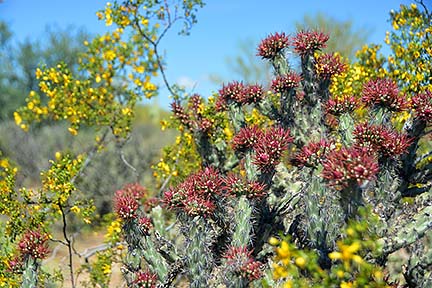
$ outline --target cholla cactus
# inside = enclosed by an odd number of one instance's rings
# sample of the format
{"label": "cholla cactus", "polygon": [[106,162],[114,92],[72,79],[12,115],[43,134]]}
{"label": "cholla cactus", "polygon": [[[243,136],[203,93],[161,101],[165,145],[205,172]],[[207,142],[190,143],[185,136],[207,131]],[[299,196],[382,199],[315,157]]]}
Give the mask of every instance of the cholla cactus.
{"label": "cholla cactus", "polygon": [[[350,250],[339,243],[350,220],[363,220],[359,207],[372,205],[374,214],[379,217],[381,227],[376,229],[384,252],[368,256],[372,263],[385,266],[389,254],[402,247],[408,247],[423,237],[432,224],[428,210],[423,210],[414,218],[419,224],[419,229],[407,225],[404,231],[409,235],[405,243],[400,237],[397,225],[405,225],[412,218],[403,213],[402,197],[413,196],[412,185],[420,182],[430,186],[431,173],[417,165],[419,140],[427,134],[430,123],[430,92],[417,95],[410,100],[400,93],[395,82],[389,79],[372,79],[365,84],[361,95],[334,96],[328,91],[332,78],[348,68],[337,54],[320,54],[319,50],[325,47],[328,36],[318,31],[301,31],[291,39],[283,33],[271,35],[260,43],[257,55],[272,63],[276,74],[267,91],[261,86],[234,81],[223,86],[215,99],[208,103],[197,94],[182,102],[178,96],[172,105],[173,119],[181,132],[194,140],[192,147],[202,158],[201,169],[162,191],[162,206],[175,216],[169,229],[182,235],[174,237],[161,225],[166,221],[159,216],[158,225],[152,225],[150,217],[160,206],[145,210],[137,207],[138,200],[129,193],[116,192],[116,213],[123,219],[126,238],[131,254],[140,257],[130,276],[130,283],[138,284],[143,262],[147,263],[157,275],[159,284],[166,288],[182,277],[192,287],[225,285],[229,287],[246,287],[252,282],[264,278],[270,262],[272,251],[267,243],[270,236],[276,237],[281,233],[290,235],[298,249],[306,248],[317,252],[319,266],[315,267],[319,273],[331,268],[335,260],[345,259],[339,250]],[[405,125],[404,131],[398,131],[391,123],[393,113],[402,111],[410,113],[412,125]],[[290,66],[283,52],[291,45],[301,59],[301,72],[296,72]],[[295,267],[305,270],[307,257],[296,249]],[[368,109],[367,117],[358,118],[353,111],[362,105]],[[248,115],[256,110],[266,121],[249,121]],[[424,199],[423,203],[430,203],[430,193],[424,188]],[[156,277],[141,282],[151,288]],[[422,259],[417,250],[412,250],[413,259]],[[426,275],[418,272],[415,277]],[[226,137],[227,129],[232,136]]]}

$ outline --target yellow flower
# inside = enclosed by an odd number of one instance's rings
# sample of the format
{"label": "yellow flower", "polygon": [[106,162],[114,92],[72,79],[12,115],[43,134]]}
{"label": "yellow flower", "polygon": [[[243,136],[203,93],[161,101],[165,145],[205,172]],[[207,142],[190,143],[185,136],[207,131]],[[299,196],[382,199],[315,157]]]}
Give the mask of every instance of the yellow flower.
{"label": "yellow flower", "polygon": [[112,50],[108,50],[103,53],[103,58],[109,61],[111,61],[115,59],[116,55],[116,53]]}
{"label": "yellow flower", "polygon": [[280,259],[281,258],[289,258],[290,256],[290,252],[288,243],[284,241],[282,241],[280,245],[281,246],[276,249],[276,252]]}
{"label": "yellow flower", "polygon": [[80,208],[78,206],[74,206],[70,208],[71,211],[77,214],[80,212]]}
{"label": "yellow flower", "polygon": [[68,130],[72,135],[76,136],[78,133],[78,132],[75,128],[69,127]]}
{"label": "yellow flower", "polygon": [[269,240],[269,244],[275,246],[279,244],[279,240],[277,238],[273,237],[272,236]]}
{"label": "yellow flower", "polygon": [[14,118],[16,125],[20,125],[22,123],[22,119],[20,115],[18,114],[20,113],[14,112]]}
{"label": "yellow flower", "polygon": [[108,264],[104,264],[102,268],[103,273],[104,275],[108,275],[111,274],[111,266]]}
{"label": "yellow flower", "polygon": [[295,264],[301,268],[304,268],[306,264],[306,259],[300,256],[301,257],[297,257],[295,260]]}
{"label": "yellow flower", "polygon": [[140,74],[144,73],[145,69],[144,66],[138,66],[133,69],[138,73],[142,73]]}

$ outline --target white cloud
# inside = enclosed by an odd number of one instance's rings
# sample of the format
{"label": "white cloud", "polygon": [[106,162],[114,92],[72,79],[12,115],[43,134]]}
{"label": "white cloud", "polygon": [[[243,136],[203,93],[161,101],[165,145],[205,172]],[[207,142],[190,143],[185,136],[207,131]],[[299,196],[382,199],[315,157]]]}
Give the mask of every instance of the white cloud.
{"label": "white cloud", "polygon": [[177,82],[178,85],[183,86],[187,89],[192,89],[196,87],[198,83],[198,81],[196,81],[191,78],[187,76],[182,76],[178,78],[176,82]]}

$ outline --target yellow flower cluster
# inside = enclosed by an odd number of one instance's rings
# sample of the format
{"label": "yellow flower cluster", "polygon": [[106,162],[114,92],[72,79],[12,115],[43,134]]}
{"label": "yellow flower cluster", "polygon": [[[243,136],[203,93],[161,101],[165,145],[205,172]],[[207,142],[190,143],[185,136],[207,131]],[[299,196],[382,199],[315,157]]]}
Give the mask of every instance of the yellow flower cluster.
{"label": "yellow flower cluster", "polygon": [[376,78],[381,78],[385,76],[387,72],[383,67],[385,59],[377,53],[381,47],[378,45],[365,45],[356,53],[357,61],[347,66],[348,67],[346,71],[332,77],[332,82],[329,88],[329,90],[334,97],[337,97],[351,95],[360,95],[364,84],[371,79]]}

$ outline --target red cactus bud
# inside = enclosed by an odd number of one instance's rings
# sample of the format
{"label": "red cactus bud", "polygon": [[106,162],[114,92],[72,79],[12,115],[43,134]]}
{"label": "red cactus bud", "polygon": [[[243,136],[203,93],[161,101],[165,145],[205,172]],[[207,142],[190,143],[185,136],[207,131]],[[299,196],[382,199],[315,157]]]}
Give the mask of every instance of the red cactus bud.
{"label": "red cactus bud", "polygon": [[241,128],[239,132],[234,137],[232,141],[232,145],[233,149],[240,152],[244,152],[250,149],[253,149],[257,143],[259,139],[261,139],[264,135],[264,134],[260,129],[258,126],[249,126],[251,127],[247,127]]}
{"label": "red cactus bud", "polygon": [[377,125],[372,125],[364,123],[356,126],[356,127],[353,133],[354,134],[355,144],[356,147],[363,147],[369,153],[378,153],[382,156],[387,157],[395,157],[400,155],[404,153],[411,143],[411,139],[405,134],[398,133],[395,131],[383,126]]}
{"label": "red cactus bud", "polygon": [[364,84],[362,94],[362,101],[366,104],[370,106],[375,106],[384,107],[392,111],[402,111],[408,107],[408,103],[404,95],[399,95],[399,91],[397,85],[393,80],[389,79],[377,79],[375,80],[371,80]]}
{"label": "red cactus bud", "polygon": [[415,111],[415,116],[420,119],[426,122],[431,122],[432,120],[432,93],[429,89],[423,93],[421,93],[417,95],[412,98],[412,107]]}
{"label": "red cactus bud", "polygon": [[353,96],[344,96],[340,98],[332,98],[327,101],[324,105],[324,110],[325,108],[326,113],[330,114],[334,116],[339,116],[345,113],[349,113],[355,110],[359,105],[359,101]]}
{"label": "red cactus bud", "polygon": [[151,219],[148,217],[140,217],[138,220],[138,225],[140,229],[143,233],[145,235],[149,235],[150,233],[150,231],[153,227]]}
{"label": "red cactus bud", "polygon": [[246,104],[256,103],[260,102],[263,98],[264,97],[264,93],[263,89],[261,85],[256,84],[254,85],[249,85],[244,88],[244,99],[241,101]]}
{"label": "red cactus bud", "polygon": [[135,279],[133,282],[133,287],[148,288],[156,288],[157,282],[157,275],[148,271],[144,272],[145,271],[140,271],[136,273],[135,274]]}
{"label": "red cactus bud", "polygon": [[320,54],[316,60],[316,66],[315,64],[317,75],[324,79],[329,79],[334,75],[340,74],[341,73],[346,70],[346,64],[341,62],[341,57],[338,55],[325,53],[327,54]]}
{"label": "red cactus bud", "polygon": [[252,281],[261,278],[263,274],[262,273],[263,265],[260,261],[255,261],[251,256],[252,251],[250,251],[245,247],[238,247],[230,246],[226,252],[223,257],[226,259],[227,263],[232,271],[237,274]]}
{"label": "red cactus bud", "polygon": [[313,142],[309,143],[302,148],[295,156],[291,161],[294,165],[302,167],[302,166],[313,167],[317,167],[322,161],[326,155],[333,143],[324,139],[323,139],[318,142]]}
{"label": "red cactus bud", "polygon": [[323,162],[323,166],[322,177],[328,180],[330,186],[340,189],[347,187],[352,184],[362,185],[364,181],[373,179],[378,171],[379,170],[378,163],[375,157],[367,153],[365,149],[353,147],[349,148],[344,148],[344,147],[339,150],[330,151]]}
{"label": "red cactus bud", "polygon": [[222,89],[219,90],[219,95],[224,101],[228,103],[231,101],[238,103],[242,103],[244,98],[244,86],[242,82],[240,82],[234,81],[227,84],[228,85],[223,85]]}
{"label": "red cactus bud", "polygon": [[136,200],[140,200],[144,198],[148,195],[148,192],[146,188],[142,186],[138,183],[129,183],[131,184],[126,184],[122,189],[123,193],[129,194],[129,195],[133,196]]}
{"label": "red cactus bud", "polygon": [[326,47],[326,43],[330,37],[322,32],[314,31],[299,31],[293,39],[293,44],[295,52],[302,56],[309,54],[312,54],[315,50],[319,50]]}
{"label": "red cactus bud", "polygon": [[294,88],[298,87],[301,80],[301,76],[294,72],[290,72],[290,73],[285,75],[279,76],[275,79],[272,82],[271,88],[274,92],[278,93],[282,93]]}
{"label": "red cactus bud", "polygon": [[242,195],[246,195],[249,199],[260,198],[266,195],[266,185],[259,182],[253,181],[248,181],[230,172],[224,179],[224,189],[228,195],[237,197]]}
{"label": "red cactus bud", "polygon": [[257,55],[262,57],[264,59],[274,59],[277,54],[285,48],[289,46],[289,37],[284,34],[286,33],[274,33],[276,34],[271,34],[266,38],[262,40],[258,47],[258,50]]}
{"label": "red cactus bud", "polygon": [[289,129],[285,130],[284,128],[280,127],[272,127],[265,132],[263,136],[258,142],[255,148],[254,164],[256,164],[261,171],[265,172],[269,172],[273,170],[276,165],[280,163],[280,158],[283,152],[288,149],[288,145],[294,140],[290,135]]}
{"label": "red cactus bud", "polygon": [[49,239],[48,235],[43,233],[39,231],[35,231],[29,230],[23,236],[19,242],[18,247],[20,251],[23,256],[29,256],[35,259],[44,259],[48,255],[49,251],[48,247],[48,243],[47,243]]}
{"label": "red cactus bud", "polygon": [[129,193],[126,193],[126,192],[122,190],[118,190],[115,194],[114,199],[114,210],[119,217],[124,220],[129,220],[136,217],[136,212],[139,208],[139,204],[135,197]]}

